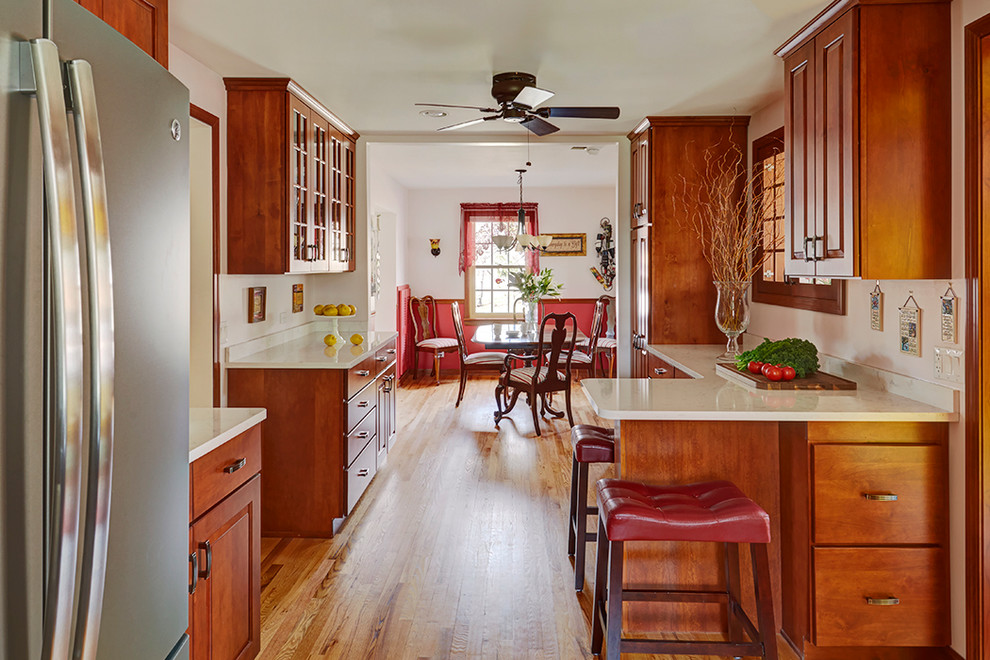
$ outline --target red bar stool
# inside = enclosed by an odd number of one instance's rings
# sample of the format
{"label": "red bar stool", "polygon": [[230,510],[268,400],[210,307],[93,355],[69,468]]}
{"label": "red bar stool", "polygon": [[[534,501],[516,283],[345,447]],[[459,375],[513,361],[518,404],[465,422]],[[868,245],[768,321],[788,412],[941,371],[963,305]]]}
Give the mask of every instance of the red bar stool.
{"label": "red bar stool", "polygon": [[[619,660],[620,653],[683,654],[730,656],[758,656],[767,660],[778,660],[768,553],[770,527],[768,514],[730,482],[718,481],[676,486],[655,486],[615,479],[602,479],[596,484],[599,519],[596,576],[593,610],[592,653],[599,656],[606,629],[608,660]],[[626,541],[681,541],[726,543],[725,566],[727,587],[725,591],[696,591],[623,589],[623,548]],[[663,602],[727,602],[729,624],[728,641],[689,641],[621,638],[623,600]],[[750,543],[757,605],[758,631],[739,604],[739,543]],[[752,641],[742,641],[742,629]]]}
{"label": "red bar stool", "polygon": [[568,556],[575,556],[575,590],[582,591],[584,587],[584,572],[587,543],[596,541],[598,535],[594,532],[587,532],[587,516],[598,515],[598,508],[587,506],[589,463],[615,463],[615,438],[614,429],[584,424],[572,426],[571,432],[572,452],[572,466],[569,523]]}

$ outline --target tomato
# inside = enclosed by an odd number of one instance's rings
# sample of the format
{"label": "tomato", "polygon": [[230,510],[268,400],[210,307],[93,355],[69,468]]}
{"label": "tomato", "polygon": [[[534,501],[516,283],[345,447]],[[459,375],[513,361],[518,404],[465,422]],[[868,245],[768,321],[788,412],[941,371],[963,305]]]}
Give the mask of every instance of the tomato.
{"label": "tomato", "polygon": [[774,365],[769,365],[768,368],[764,368],[764,375],[771,381],[780,381],[783,377],[781,369]]}
{"label": "tomato", "polygon": [[762,369],[763,363],[756,361],[749,361],[747,368],[750,373],[756,374],[760,373],[761,367]]}
{"label": "tomato", "polygon": [[786,365],[781,369],[783,381],[789,381],[794,379],[796,375],[795,369],[790,366]]}
{"label": "tomato", "polygon": [[760,369],[760,373],[766,376],[766,374],[767,370],[771,368],[775,368],[773,364],[769,363],[764,363]]}

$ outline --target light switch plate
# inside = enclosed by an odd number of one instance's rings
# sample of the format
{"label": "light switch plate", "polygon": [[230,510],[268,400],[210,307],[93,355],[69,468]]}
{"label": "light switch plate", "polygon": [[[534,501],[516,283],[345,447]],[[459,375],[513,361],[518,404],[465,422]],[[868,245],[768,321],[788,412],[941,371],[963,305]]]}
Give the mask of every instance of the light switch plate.
{"label": "light switch plate", "polygon": [[960,384],[964,382],[964,375],[963,360],[964,354],[963,350],[953,348],[936,346],[934,349],[934,364],[935,376],[937,379]]}

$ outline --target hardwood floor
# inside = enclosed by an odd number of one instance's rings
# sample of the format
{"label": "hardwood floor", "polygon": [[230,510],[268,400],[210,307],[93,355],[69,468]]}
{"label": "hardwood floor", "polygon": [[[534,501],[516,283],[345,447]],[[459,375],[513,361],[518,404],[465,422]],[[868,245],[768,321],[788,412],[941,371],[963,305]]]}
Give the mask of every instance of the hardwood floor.
{"label": "hardwood floor", "polygon": [[[333,540],[264,538],[262,546],[262,658],[416,659],[420,658],[563,659],[590,658],[590,619],[595,549],[589,547],[585,592],[574,594],[572,560],[565,555],[570,471],[570,428],[565,420],[543,421],[541,438],[534,437],[529,409],[522,405],[494,429],[494,379],[470,378],[462,405],[455,409],[458,381],[447,379],[437,388],[427,375],[399,389],[398,404],[400,439],[353,513]],[[603,423],[592,412],[577,384],[573,394],[575,423]],[[592,465],[590,479],[611,475],[611,467]],[[783,660],[795,658],[785,644],[780,644]]]}

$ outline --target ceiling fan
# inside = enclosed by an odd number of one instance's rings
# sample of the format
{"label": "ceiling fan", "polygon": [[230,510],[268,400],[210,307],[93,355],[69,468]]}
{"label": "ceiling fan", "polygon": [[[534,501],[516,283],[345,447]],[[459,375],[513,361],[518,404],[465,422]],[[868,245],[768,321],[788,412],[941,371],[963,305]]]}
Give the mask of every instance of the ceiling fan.
{"label": "ceiling fan", "polygon": [[491,94],[498,104],[498,108],[475,106],[420,103],[414,105],[421,106],[476,109],[482,112],[496,114],[443,127],[437,131],[446,131],[458,129],[488,121],[501,119],[507,122],[519,123],[535,134],[541,136],[556,132],[560,129],[545,119],[553,117],[617,119],[621,110],[617,107],[537,107],[551,98],[554,92],[536,87],[536,77],[531,74],[519,72],[507,72],[493,75]]}

